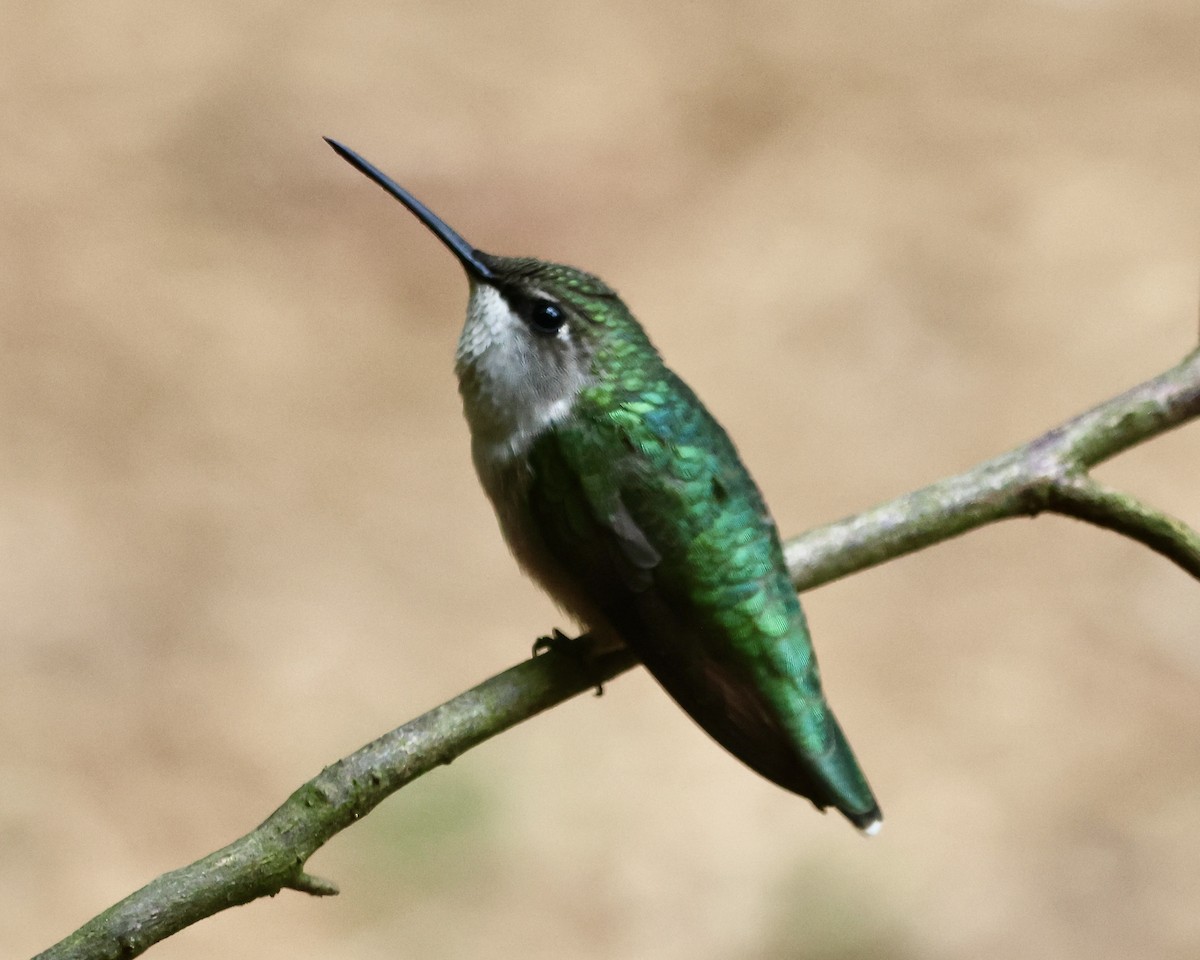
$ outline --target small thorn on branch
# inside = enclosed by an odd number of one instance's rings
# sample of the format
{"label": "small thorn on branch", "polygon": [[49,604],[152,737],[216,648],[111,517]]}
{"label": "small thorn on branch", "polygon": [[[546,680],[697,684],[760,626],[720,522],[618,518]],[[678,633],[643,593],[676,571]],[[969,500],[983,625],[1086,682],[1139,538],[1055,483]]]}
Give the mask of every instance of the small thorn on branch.
{"label": "small thorn on branch", "polygon": [[339,894],[339,889],[333,882],[317,877],[302,871],[296,874],[293,878],[283,884],[283,887],[319,897],[328,896],[334,896]]}

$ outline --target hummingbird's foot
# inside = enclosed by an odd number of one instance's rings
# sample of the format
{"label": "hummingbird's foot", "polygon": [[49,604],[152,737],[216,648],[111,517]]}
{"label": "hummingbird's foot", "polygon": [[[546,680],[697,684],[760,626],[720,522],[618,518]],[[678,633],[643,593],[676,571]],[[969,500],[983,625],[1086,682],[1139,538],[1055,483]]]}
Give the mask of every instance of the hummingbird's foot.
{"label": "hummingbird's foot", "polygon": [[[566,635],[556,628],[552,631],[551,635],[539,637],[533,644],[532,651],[534,657],[549,653],[558,653],[570,657],[587,674],[594,677],[598,672],[595,667],[597,658],[597,651],[594,644],[590,643],[586,634],[575,638]],[[595,696],[602,696],[604,692],[602,681],[598,680],[595,683]]]}
{"label": "hummingbird's foot", "polygon": [[577,641],[563,633],[559,629],[555,628],[550,635],[539,637],[532,646],[532,653],[535,657],[548,652],[556,651],[574,655],[571,648]]}

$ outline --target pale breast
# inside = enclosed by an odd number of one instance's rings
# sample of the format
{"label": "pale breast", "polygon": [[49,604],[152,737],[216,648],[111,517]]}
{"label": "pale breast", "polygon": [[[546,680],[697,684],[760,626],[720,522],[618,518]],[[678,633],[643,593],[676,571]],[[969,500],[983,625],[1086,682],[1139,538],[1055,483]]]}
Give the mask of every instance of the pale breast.
{"label": "pale breast", "polygon": [[533,521],[528,504],[529,488],[532,477],[527,459],[523,457],[496,457],[493,447],[473,438],[472,449],[476,470],[483,488],[493,506],[504,539],[522,570],[541,586],[562,610],[591,632],[609,638],[613,646],[619,646],[622,642],[589,597],[585,586],[567,575],[562,565],[554,560]]}

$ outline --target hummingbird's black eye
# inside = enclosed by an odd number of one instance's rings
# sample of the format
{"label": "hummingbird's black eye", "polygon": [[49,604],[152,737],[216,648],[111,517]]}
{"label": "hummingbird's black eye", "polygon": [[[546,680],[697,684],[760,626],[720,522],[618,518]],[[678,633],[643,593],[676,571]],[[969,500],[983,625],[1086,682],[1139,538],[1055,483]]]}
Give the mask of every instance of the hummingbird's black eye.
{"label": "hummingbird's black eye", "polygon": [[530,301],[527,313],[527,319],[531,327],[536,331],[543,334],[554,334],[565,324],[567,317],[565,310],[557,304],[547,300],[535,299]]}

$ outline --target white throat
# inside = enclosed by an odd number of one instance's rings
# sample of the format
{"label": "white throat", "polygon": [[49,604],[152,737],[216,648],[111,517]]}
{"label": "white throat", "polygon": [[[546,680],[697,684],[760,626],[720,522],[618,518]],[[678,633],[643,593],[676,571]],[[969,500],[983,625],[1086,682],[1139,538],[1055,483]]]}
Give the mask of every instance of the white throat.
{"label": "white throat", "polygon": [[534,332],[494,286],[473,280],[465,325],[458,341],[456,364],[465,415],[472,434],[475,462],[481,472],[525,454],[538,436],[571,413],[577,393],[591,380],[586,354],[574,338],[569,323],[553,335]]}

